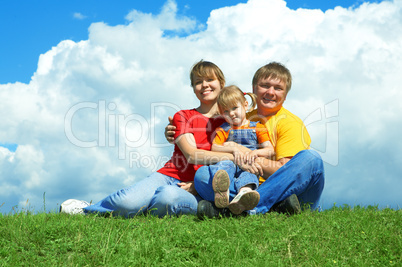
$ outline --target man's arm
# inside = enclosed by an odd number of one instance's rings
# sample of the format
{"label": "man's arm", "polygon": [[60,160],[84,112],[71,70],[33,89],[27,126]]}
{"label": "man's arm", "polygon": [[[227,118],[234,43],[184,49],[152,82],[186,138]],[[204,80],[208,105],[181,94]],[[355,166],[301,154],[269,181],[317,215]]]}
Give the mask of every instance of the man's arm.
{"label": "man's arm", "polygon": [[263,176],[266,180],[267,179],[280,168],[288,162],[293,157],[288,157],[282,158],[277,161],[276,161],[269,159],[260,157],[258,158],[257,158],[255,162],[261,166],[263,173],[262,178]]}

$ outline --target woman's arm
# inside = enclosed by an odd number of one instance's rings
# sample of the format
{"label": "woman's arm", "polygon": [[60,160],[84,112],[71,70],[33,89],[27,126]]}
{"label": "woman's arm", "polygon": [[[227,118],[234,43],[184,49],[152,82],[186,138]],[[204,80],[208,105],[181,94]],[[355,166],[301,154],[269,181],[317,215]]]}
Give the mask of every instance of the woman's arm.
{"label": "woman's arm", "polygon": [[240,144],[236,143],[232,141],[228,141],[228,142],[223,143],[223,145],[215,144],[213,144],[211,150],[221,152],[232,153],[234,157],[234,163],[239,166],[242,162],[247,160],[248,158],[247,156],[252,150]]}
{"label": "woman's arm", "polygon": [[213,144],[211,150],[213,151],[231,153],[234,155],[234,162],[239,166],[242,162],[252,164],[257,157],[262,157],[266,158],[273,159],[275,152],[273,147],[270,141],[267,141],[259,145],[263,148],[251,150],[244,146],[231,141],[223,143],[223,145]]}
{"label": "woman's arm", "polygon": [[211,151],[224,152],[229,153],[240,152],[247,153],[251,151],[251,150],[244,146],[236,143],[232,141],[227,141],[229,142],[226,142],[221,145],[217,144],[213,144],[211,150]]}
{"label": "woman's arm", "polygon": [[176,138],[175,142],[178,146],[189,163],[194,164],[207,165],[214,164],[220,161],[229,160],[233,161],[234,157],[232,154],[228,153],[211,151],[199,149],[196,146],[194,135],[190,133],[185,133]]}

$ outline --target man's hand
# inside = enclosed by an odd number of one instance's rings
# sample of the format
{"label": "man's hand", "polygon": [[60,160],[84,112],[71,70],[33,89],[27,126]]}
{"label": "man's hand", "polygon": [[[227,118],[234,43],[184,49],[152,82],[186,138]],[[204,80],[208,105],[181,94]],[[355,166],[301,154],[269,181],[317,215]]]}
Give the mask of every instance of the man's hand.
{"label": "man's hand", "polygon": [[177,184],[179,187],[187,191],[195,196],[198,195],[197,191],[195,189],[194,183],[192,182],[181,182]]}
{"label": "man's hand", "polygon": [[170,115],[168,118],[169,119],[169,123],[165,128],[165,137],[168,142],[172,144],[173,144],[175,139],[174,138],[176,128],[173,124],[173,119]]}

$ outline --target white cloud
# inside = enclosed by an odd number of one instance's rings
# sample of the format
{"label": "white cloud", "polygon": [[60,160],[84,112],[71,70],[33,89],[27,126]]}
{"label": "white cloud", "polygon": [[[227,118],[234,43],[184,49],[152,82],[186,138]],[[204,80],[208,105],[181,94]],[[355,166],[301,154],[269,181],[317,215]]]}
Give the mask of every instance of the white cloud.
{"label": "white cloud", "polygon": [[87,18],[88,17],[79,12],[75,12],[74,14],[73,12],[73,18],[75,19],[82,20]]}
{"label": "white cloud", "polygon": [[[163,130],[169,116],[179,109],[196,107],[197,102],[189,85],[189,68],[201,58],[217,63],[225,73],[228,83],[235,83],[246,91],[251,91],[251,78],[257,68],[273,60],[285,63],[292,71],[294,82],[285,106],[305,120],[313,140],[312,147],[320,152],[326,161],[326,186],[322,200],[325,207],[334,203],[395,205],[401,205],[401,197],[395,188],[401,187],[398,153],[402,148],[396,134],[401,130],[401,106],[397,101],[402,95],[397,87],[401,82],[402,64],[402,23],[401,19],[402,1],[398,0],[376,4],[364,4],[355,9],[336,8],[325,12],[305,9],[290,10],[282,0],[269,1],[252,0],[244,4],[213,10],[204,30],[182,36],[202,27],[192,19],[176,16],[177,6],[171,1],[167,2],[160,14],[146,14],[135,10],[127,14],[127,25],[108,26],[104,23],[93,23],[89,29],[89,39],[81,42],[63,41],[40,57],[37,70],[29,84],[16,83],[0,85],[0,112],[4,115],[0,128],[0,141],[19,145],[15,153],[0,147],[0,184],[3,206],[0,211],[9,212],[11,206],[29,201],[36,210],[42,210],[44,191],[46,195],[46,208],[55,209],[64,199],[73,198],[97,201],[108,193],[135,182],[153,171],[168,159],[172,148],[164,141]],[[133,147],[125,147],[124,140],[125,133],[129,139]]]}

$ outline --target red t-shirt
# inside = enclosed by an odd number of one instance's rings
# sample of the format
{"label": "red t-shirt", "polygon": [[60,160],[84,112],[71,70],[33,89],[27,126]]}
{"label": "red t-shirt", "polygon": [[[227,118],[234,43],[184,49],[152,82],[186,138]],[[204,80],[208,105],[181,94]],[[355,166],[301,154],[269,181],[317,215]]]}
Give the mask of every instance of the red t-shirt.
{"label": "red t-shirt", "polygon": [[[182,134],[189,133],[193,134],[196,142],[196,148],[210,151],[215,134],[215,129],[226,121],[222,117],[210,118],[206,117],[194,109],[190,110],[182,110],[176,113],[173,118],[173,123],[176,127],[176,132],[174,137],[176,138]],[[196,170],[203,165],[196,165],[188,163],[188,162],[177,145],[175,144],[173,155],[172,157],[158,172],[178,179],[184,182],[193,181]]]}

